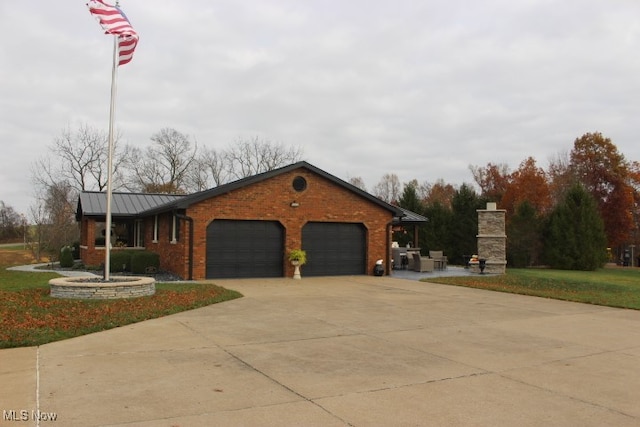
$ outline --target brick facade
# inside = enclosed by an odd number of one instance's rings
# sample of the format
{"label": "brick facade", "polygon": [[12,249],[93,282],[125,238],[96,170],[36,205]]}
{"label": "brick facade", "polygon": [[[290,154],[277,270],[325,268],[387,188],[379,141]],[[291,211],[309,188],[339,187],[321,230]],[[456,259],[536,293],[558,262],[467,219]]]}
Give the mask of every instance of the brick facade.
{"label": "brick facade", "polygon": [[[193,247],[192,278],[197,281],[206,277],[206,252],[207,226],[215,219],[240,220],[261,220],[278,221],[284,229],[284,243],[283,264],[285,277],[293,276],[293,267],[288,261],[286,255],[291,250],[302,246],[302,228],[308,222],[362,223],[366,231],[366,258],[367,274],[372,274],[375,261],[382,258],[387,264],[385,271],[389,272],[388,263],[390,250],[390,233],[393,211],[368,199],[346,187],[307,168],[302,167],[277,174],[267,179],[244,186],[240,186],[232,190],[198,202],[187,207],[183,214],[193,219]],[[155,216],[144,217],[144,236],[145,248],[160,255],[161,268],[175,273],[186,279],[189,275],[189,222],[184,219],[178,220],[179,229],[177,241],[171,242],[172,212],[158,214],[158,239],[153,241]],[[83,234],[81,254],[85,263],[100,264],[105,253],[92,247],[94,238],[92,220],[82,219]],[[305,177],[308,186],[302,191],[296,191],[291,184],[296,176]],[[296,201],[297,207],[291,205]]]}

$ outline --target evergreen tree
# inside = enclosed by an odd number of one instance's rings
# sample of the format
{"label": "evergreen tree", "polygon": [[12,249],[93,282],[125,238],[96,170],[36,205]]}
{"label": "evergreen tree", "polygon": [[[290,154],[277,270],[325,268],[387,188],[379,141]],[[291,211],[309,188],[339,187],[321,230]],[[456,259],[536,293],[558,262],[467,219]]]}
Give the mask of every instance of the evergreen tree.
{"label": "evergreen tree", "polygon": [[606,236],[603,221],[598,211],[597,203],[587,190],[581,184],[574,184],[567,193],[564,199],[551,214],[549,220],[545,238],[545,252],[546,260],[552,268],[578,270],[594,270],[602,266],[606,260]]}
{"label": "evergreen tree", "polygon": [[403,208],[422,215],[423,209],[422,204],[419,199],[417,191],[417,181],[412,181],[404,185],[403,192],[398,202],[398,205]]}
{"label": "evergreen tree", "polygon": [[450,242],[448,247],[444,249],[451,263],[463,264],[463,255],[469,255],[477,253],[478,217],[477,210],[484,207],[483,201],[469,185],[463,184],[455,193],[452,200],[452,210],[451,221],[449,227]]}
{"label": "evergreen tree", "polygon": [[[405,184],[402,194],[398,201],[398,205],[403,208],[418,214],[422,215],[424,210],[422,204],[419,199],[417,191],[417,181],[413,180]],[[413,246],[414,238],[414,228],[410,226],[406,228],[404,233],[401,234],[396,238],[400,246],[405,246],[409,241]],[[421,241],[420,234],[420,230],[418,232],[419,238]]]}
{"label": "evergreen tree", "polygon": [[425,251],[443,249],[448,252],[451,240],[449,235],[451,227],[452,212],[441,203],[438,200],[425,206],[424,215],[429,221],[420,228],[420,247],[424,249],[424,254],[429,253]]}
{"label": "evergreen tree", "polygon": [[540,220],[533,205],[529,201],[525,201],[517,205],[515,212],[508,225],[507,230],[507,265],[517,268],[522,268],[537,264],[540,256],[541,246],[541,231]]}

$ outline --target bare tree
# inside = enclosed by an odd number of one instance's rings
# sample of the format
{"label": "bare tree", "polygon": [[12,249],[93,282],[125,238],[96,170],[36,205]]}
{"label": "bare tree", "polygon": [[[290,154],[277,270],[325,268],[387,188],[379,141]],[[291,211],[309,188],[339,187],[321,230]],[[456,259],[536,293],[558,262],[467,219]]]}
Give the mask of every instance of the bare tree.
{"label": "bare tree", "polygon": [[0,242],[12,241],[21,235],[22,227],[22,217],[17,213],[13,207],[6,205],[4,201],[0,200]]}
{"label": "bare tree", "polygon": [[401,186],[399,178],[396,174],[390,174],[386,173],[381,179],[375,187],[374,186],[373,194],[380,199],[388,203],[396,203],[399,199]]}
{"label": "bare tree", "polygon": [[281,143],[275,143],[255,137],[248,139],[238,139],[225,151],[225,162],[229,176],[229,178],[235,178],[239,179],[247,177],[272,170],[301,160],[303,152],[302,147],[286,147]]}
{"label": "bare tree", "polygon": [[36,261],[40,262],[42,258],[42,249],[45,245],[44,242],[47,237],[46,234],[48,229],[47,218],[44,203],[41,199],[36,199],[37,201],[30,206],[30,215],[32,224],[32,231],[29,235],[29,240],[28,244]]}
{"label": "bare tree", "polygon": [[348,179],[348,182],[358,188],[364,191],[367,191],[366,186],[363,179],[362,178],[358,176],[359,177],[352,177]]}
{"label": "bare tree", "polygon": [[79,239],[79,230],[74,218],[75,208],[75,201],[77,197],[77,190],[68,182],[62,181],[56,184],[48,186],[36,197],[37,203],[30,208],[31,219],[35,229],[33,236],[35,241],[30,243],[36,259],[40,259],[43,252],[48,254],[50,259],[55,260],[60,250],[63,246],[72,244]]}
{"label": "bare tree", "polygon": [[553,203],[556,204],[563,200],[566,193],[575,181],[574,175],[570,165],[570,159],[569,152],[565,150],[557,153],[548,159],[548,174],[550,183],[550,187]]}
{"label": "bare tree", "polygon": [[189,174],[190,188],[195,191],[201,191],[210,188],[216,187],[227,182],[228,170],[225,164],[225,154],[204,146],[199,156],[194,162]]}
{"label": "bare tree", "polygon": [[146,192],[183,193],[189,191],[189,170],[195,161],[197,153],[197,143],[191,141],[189,137],[171,128],[164,128],[158,133],[154,134],[151,138],[153,145],[149,146],[143,154],[142,149],[132,148],[131,156],[127,165],[131,174],[129,188]]}
{"label": "bare tree", "polygon": [[[75,131],[68,127],[62,131],[49,148],[51,155],[37,160],[32,167],[32,178],[35,184],[40,187],[47,187],[62,182],[67,182],[79,191],[97,190],[102,191],[106,188],[108,176],[107,172],[108,160],[108,136],[106,132],[95,129],[86,124],[82,124]],[[124,181],[122,166],[124,161],[128,156],[129,146],[120,148],[118,133],[114,140],[113,170],[112,183],[114,189],[122,188]]]}

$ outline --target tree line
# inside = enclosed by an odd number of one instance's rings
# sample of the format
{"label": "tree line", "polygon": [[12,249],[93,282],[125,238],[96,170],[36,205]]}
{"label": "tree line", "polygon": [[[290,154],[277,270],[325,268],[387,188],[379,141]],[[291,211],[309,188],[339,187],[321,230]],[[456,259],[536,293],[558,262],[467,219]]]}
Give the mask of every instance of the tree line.
{"label": "tree line", "polygon": [[[550,265],[565,268],[591,269],[600,265],[609,257],[618,260],[630,245],[638,244],[638,214],[640,194],[640,163],[626,160],[609,138],[597,132],[585,134],[575,140],[571,150],[550,160],[546,170],[538,166],[534,158],[528,157],[512,172],[507,165],[490,163],[469,168],[475,184],[452,185],[441,180],[419,183],[416,179],[402,184],[395,174],[385,173],[371,191],[376,197],[423,215],[430,220],[419,229],[419,242],[423,249],[443,249],[453,262],[462,262],[462,256],[476,253],[477,209],[483,209],[487,202],[494,202],[507,213],[507,261],[510,266]],[[199,144],[196,139],[171,128],[164,128],[151,136],[149,145],[141,147],[123,143],[120,133],[115,137],[112,182],[114,191],[186,194],[203,190],[299,161],[304,154],[301,148],[258,138],[237,139],[221,149]],[[66,128],[51,143],[48,154],[33,163],[31,172],[36,202],[31,206],[28,219],[34,246],[54,254],[62,246],[77,240],[79,231],[74,218],[79,191],[105,191],[107,183],[108,134],[84,124],[76,129]],[[19,234],[26,218],[19,218],[9,205],[0,204],[0,237]],[[402,244],[413,240],[412,230],[394,236]],[[364,180],[354,176],[348,182],[366,191]]]}
{"label": "tree line", "polygon": [[[171,128],[164,128],[150,137],[151,143],[144,147],[123,143],[121,133],[115,135],[112,159],[112,190],[125,192],[187,194],[215,187],[225,183],[275,169],[301,160],[303,152],[301,148],[259,138],[238,138],[222,149],[199,145],[196,139]],[[55,259],[61,247],[71,244],[79,239],[79,230],[74,218],[79,194],[83,191],[105,191],[107,186],[108,133],[84,124],[75,129],[65,128],[53,141],[47,154],[32,164],[31,177],[36,201],[30,206],[29,219],[30,243],[38,260],[43,252]],[[5,209],[3,202],[3,210],[10,219],[11,208]]]}
{"label": "tree line", "polygon": [[[441,180],[420,184],[415,179],[401,185],[396,174],[385,174],[372,192],[377,197],[423,215],[430,221],[419,229],[419,242],[423,249],[444,249],[452,261],[461,263],[464,255],[476,252],[477,218],[476,210],[485,208],[487,202],[496,202],[499,209],[506,209],[507,259],[508,265],[514,267],[548,265],[556,268],[590,270],[600,267],[605,261],[620,261],[633,245],[638,245],[638,220],[640,212],[640,164],[636,161],[627,161],[611,140],[599,132],[585,134],[575,140],[570,152],[558,155],[550,161],[546,170],[538,166],[534,157],[529,157],[522,161],[517,169],[510,171],[508,165],[489,163],[485,166],[469,166],[479,193],[470,183],[456,187]],[[412,230],[407,230],[407,234],[401,233],[395,236],[402,244],[413,240]],[[351,180],[352,184],[366,190],[361,179],[357,177]]]}

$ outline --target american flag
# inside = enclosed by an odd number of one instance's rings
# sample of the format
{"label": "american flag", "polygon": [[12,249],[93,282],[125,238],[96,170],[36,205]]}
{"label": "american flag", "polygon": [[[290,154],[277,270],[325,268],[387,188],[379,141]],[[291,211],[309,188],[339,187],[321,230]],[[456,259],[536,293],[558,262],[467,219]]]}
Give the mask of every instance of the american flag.
{"label": "american flag", "polygon": [[134,30],[126,16],[119,7],[106,4],[103,0],[92,0],[87,3],[90,12],[98,21],[107,34],[118,36],[118,65],[123,65],[131,61],[133,54],[138,42],[139,37],[136,31]]}

